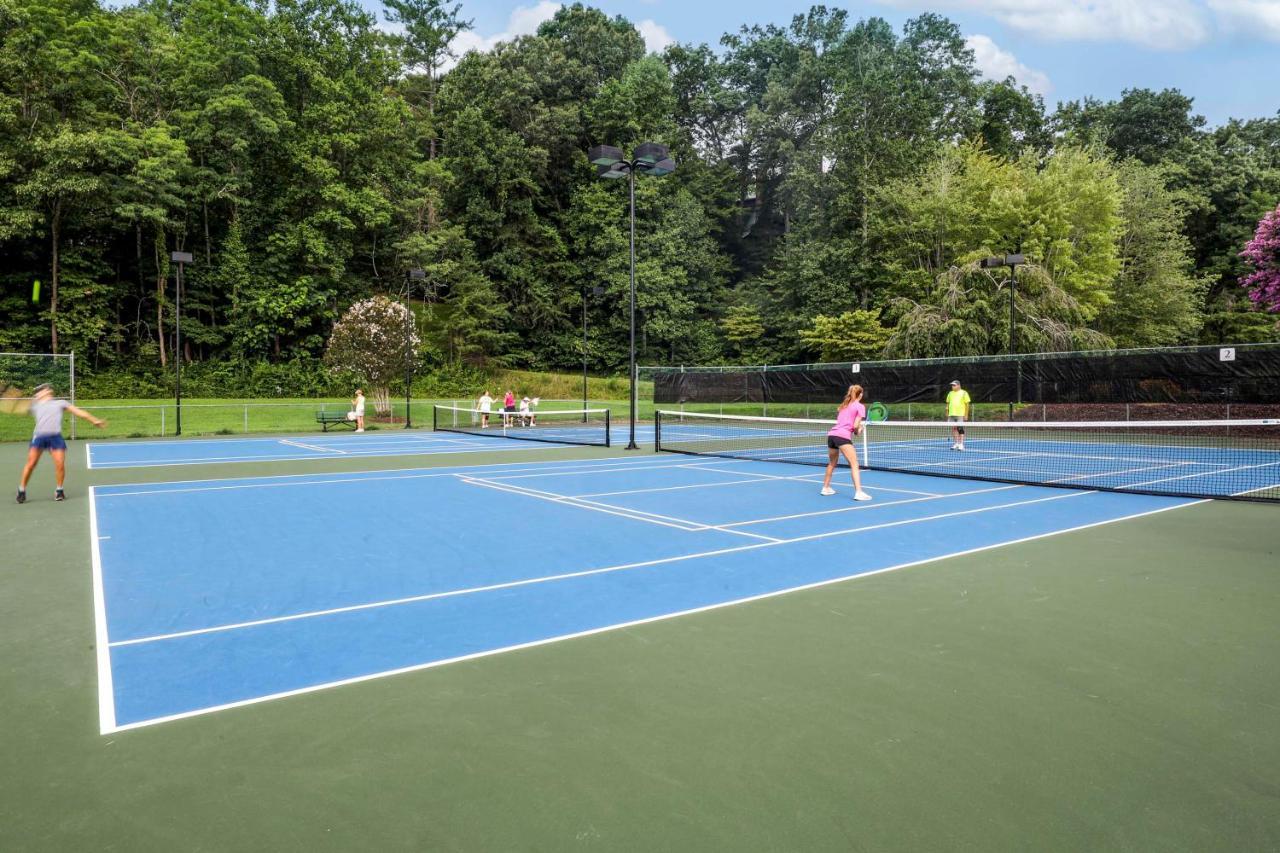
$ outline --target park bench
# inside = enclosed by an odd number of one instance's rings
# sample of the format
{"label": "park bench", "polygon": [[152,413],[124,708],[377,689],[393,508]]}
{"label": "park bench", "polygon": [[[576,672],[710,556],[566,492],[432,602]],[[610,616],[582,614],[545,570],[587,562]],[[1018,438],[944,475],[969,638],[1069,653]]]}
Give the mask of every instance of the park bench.
{"label": "park bench", "polygon": [[316,422],[322,425],[322,431],[327,432],[330,426],[344,425],[354,429],[357,422],[353,419],[348,419],[348,413],[344,412],[334,412],[318,411],[316,414]]}

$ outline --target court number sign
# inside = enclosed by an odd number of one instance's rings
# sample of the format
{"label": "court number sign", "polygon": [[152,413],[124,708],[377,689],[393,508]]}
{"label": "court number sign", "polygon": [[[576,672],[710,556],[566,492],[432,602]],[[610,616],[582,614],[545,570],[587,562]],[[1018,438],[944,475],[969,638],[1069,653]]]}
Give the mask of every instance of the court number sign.
{"label": "court number sign", "polygon": [[1234,347],[1226,347],[1224,348],[1220,348],[1219,353],[1219,359],[1223,362],[1234,361],[1236,357],[1236,351]]}
{"label": "court number sign", "polygon": [[851,363],[851,373],[857,374],[860,373],[860,363]]}

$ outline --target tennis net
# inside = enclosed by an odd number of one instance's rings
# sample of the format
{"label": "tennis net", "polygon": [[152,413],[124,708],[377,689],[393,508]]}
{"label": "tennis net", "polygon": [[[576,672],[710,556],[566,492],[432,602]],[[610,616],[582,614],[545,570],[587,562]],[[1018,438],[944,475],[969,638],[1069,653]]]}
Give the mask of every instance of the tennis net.
{"label": "tennis net", "polygon": [[[985,422],[964,424],[964,451],[953,449],[952,422],[869,422],[856,441],[861,466],[868,469],[1001,482],[1184,497],[1280,501],[1280,419],[1217,421],[1042,422]],[[827,464],[826,436],[832,421],[775,418],[659,411],[656,420],[656,450],[733,458],[821,465]]]}
{"label": "tennis net", "polygon": [[516,412],[493,411],[488,413],[466,408],[436,405],[433,408],[433,426],[434,430],[504,438],[581,445],[611,447],[610,426],[610,411],[606,409],[586,409],[547,411],[532,411],[527,415]]}

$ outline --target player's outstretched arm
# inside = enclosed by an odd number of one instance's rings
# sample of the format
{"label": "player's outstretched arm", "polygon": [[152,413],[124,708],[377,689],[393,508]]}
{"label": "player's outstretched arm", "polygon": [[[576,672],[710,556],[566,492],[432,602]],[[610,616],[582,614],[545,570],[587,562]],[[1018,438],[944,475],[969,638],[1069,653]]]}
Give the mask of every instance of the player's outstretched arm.
{"label": "player's outstretched arm", "polygon": [[102,428],[106,426],[106,421],[98,418],[85,410],[79,408],[75,406],[68,406],[67,411],[73,415],[82,419],[91,422],[96,428]]}

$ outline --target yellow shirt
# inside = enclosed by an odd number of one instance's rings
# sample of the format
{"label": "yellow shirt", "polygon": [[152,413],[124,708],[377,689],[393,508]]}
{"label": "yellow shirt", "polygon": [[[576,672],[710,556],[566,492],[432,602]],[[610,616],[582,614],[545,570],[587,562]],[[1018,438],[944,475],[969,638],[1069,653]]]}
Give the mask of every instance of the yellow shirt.
{"label": "yellow shirt", "polygon": [[968,408],[971,401],[968,392],[962,389],[960,390],[953,390],[948,393],[946,399],[947,413],[948,417],[966,417]]}

